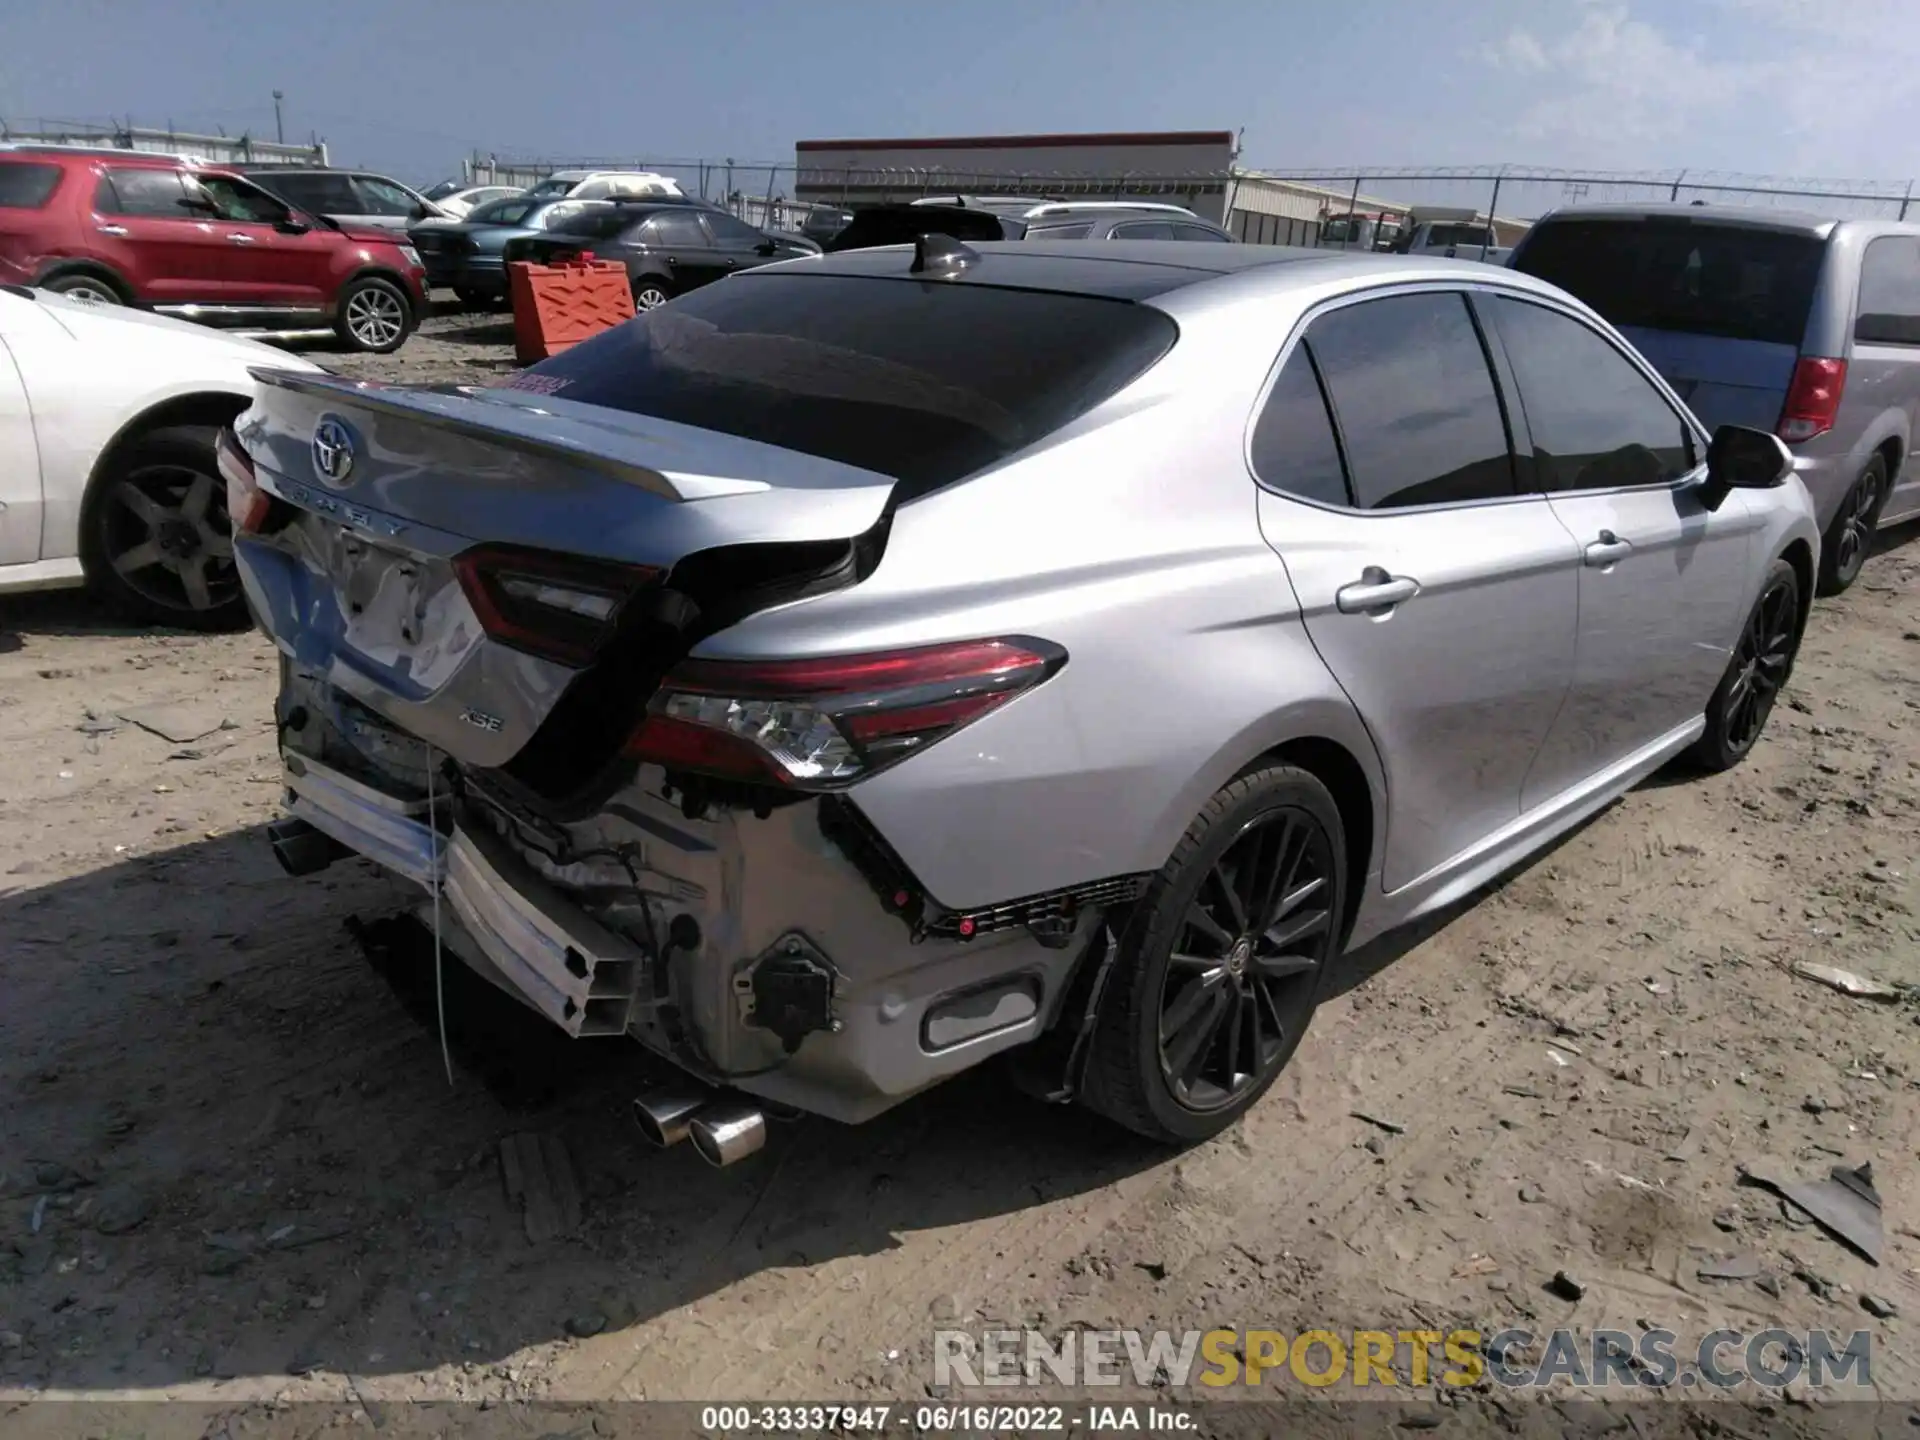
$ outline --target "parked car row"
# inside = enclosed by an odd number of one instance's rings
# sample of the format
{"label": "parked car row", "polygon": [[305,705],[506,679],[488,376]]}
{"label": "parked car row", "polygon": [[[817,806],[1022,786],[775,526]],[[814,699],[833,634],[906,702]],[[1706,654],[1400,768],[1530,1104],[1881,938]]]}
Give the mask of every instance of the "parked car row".
{"label": "parked car row", "polygon": [[237,170],[202,166],[177,157],[129,151],[46,147],[0,148],[0,283],[44,288],[86,303],[136,306],[217,326],[286,330],[331,328],[341,342],[356,350],[384,352],[399,348],[426,310],[425,270],[415,249],[391,228],[327,215],[286,202]]}
{"label": "parked car row", "polygon": [[[998,225],[1046,221],[969,204],[917,207],[991,222],[991,241],[929,229],[904,244],[747,267],[489,388],[369,388],[309,372],[270,373],[224,451],[241,583],[284,660],[276,717],[289,809],[273,848],[296,875],[357,852],[430,889],[444,946],[572,1035],[629,1035],[682,1076],[635,1101],[644,1132],[726,1164],[758,1148],[773,1106],[859,1121],[994,1055],[1017,1050],[1026,1080],[1164,1143],[1194,1143],[1235,1121],[1289,1062],[1347,950],[1470,895],[1673,758],[1724,771],[1750,753],[1792,668],[1821,560],[1813,503],[1772,427],[1707,430],[1621,333],[1565,291],[1515,269],[1436,259],[1164,241],[1004,243]],[[592,212],[636,229],[711,216],[667,205]]]}

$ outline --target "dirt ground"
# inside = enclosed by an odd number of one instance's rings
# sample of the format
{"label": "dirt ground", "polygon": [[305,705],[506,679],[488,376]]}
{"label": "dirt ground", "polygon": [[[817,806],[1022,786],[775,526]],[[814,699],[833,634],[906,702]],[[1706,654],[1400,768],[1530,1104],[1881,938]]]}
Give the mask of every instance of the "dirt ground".
{"label": "dirt ground", "polygon": [[[0,602],[0,1397],[44,1393],[228,1399],[926,1397],[935,1326],[1386,1328],[1614,1326],[1871,1329],[1879,1396],[1920,1403],[1920,1190],[1920,1006],[1847,997],[1789,972],[1805,959],[1920,984],[1920,535],[1889,535],[1849,596],[1817,606],[1791,691],[1749,763],[1715,780],[1657,777],[1450,922],[1357,956],[1288,1072],[1242,1128],[1180,1157],[1151,1150],[1080,1113],[1026,1101],[996,1072],[965,1077],[856,1130],[814,1120],[778,1125],[764,1154],[724,1172],[637,1144],[625,1106],[650,1073],[624,1041],[569,1042],[448,976],[457,1069],[449,1085],[431,1026],[431,975],[402,960],[371,966],[348,921],[392,914],[411,897],[360,861],[299,881],[277,871],[262,835],[276,808],[271,650],[258,636],[192,637],[120,629],[72,594]],[[1740,1178],[1737,1167],[1813,1179],[1842,1162],[1872,1162],[1885,1203],[1886,1259],[1874,1268]],[[579,1181],[582,1219],[573,1232],[535,1242],[502,1187],[502,1139],[557,1136]],[[369,376],[473,380],[506,368],[501,324],[440,321],[397,361],[327,360]],[[1759,1258],[1762,1281],[1705,1282],[1700,1264],[1744,1252]],[[1562,1270],[1585,1287],[1577,1303],[1547,1288]],[[1862,1297],[1891,1301],[1895,1318],[1871,1318]]]}

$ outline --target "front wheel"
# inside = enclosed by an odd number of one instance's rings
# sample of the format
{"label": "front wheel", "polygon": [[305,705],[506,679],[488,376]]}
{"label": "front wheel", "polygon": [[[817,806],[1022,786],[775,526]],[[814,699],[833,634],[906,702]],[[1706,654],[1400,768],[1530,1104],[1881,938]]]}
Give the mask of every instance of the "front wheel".
{"label": "front wheel", "polygon": [[365,353],[389,353],[399,348],[411,331],[413,323],[412,308],[405,294],[390,281],[370,276],[352,282],[340,295],[335,329],[341,341],[351,349]]}
{"label": "front wheel", "polygon": [[1273,764],[1243,775],[1214,795],[1148,889],[1129,923],[1097,1020],[1084,1097],[1089,1106],[1129,1129],[1162,1143],[1191,1144],[1219,1134],[1255,1104],[1295,1052],[1321,999],[1339,949],[1348,879],[1342,820],[1331,794],[1316,776],[1295,767]]}
{"label": "front wheel", "polygon": [[1876,453],[1850,489],[1822,541],[1822,553],[1816,593],[1822,596],[1838,595],[1852,586],[1871,550],[1879,513],[1888,491],[1888,472],[1884,457]]}
{"label": "front wheel", "polygon": [[1742,761],[1759,739],[1778,695],[1789,678],[1800,639],[1800,578],[1791,564],[1784,559],[1775,559],[1735,647],[1727,669],[1706,708],[1706,730],[1689,754],[1699,768],[1710,773],[1725,771]]}

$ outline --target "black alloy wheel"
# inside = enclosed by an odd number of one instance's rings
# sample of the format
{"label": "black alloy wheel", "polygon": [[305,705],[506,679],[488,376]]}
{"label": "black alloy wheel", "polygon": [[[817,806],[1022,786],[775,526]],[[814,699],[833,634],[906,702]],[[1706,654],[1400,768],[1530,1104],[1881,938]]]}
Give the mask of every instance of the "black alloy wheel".
{"label": "black alloy wheel", "polygon": [[1705,732],[1691,753],[1696,763],[1711,773],[1728,769],[1744,758],[1758,741],[1778,697],[1790,676],[1800,639],[1800,579],[1790,562],[1776,559],[1735,644],[1729,664],[1707,707]]}
{"label": "black alloy wheel", "polygon": [[1819,593],[1828,596],[1839,594],[1851,587],[1872,550],[1879,512],[1889,488],[1885,458],[1876,454],[1847,494],[1822,543],[1822,560]]}
{"label": "black alloy wheel", "polygon": [[1161,1072],[1175,1098],[1188,1108],[1202,1113],[1228,1106],[1263,1078],[1312,1013],[1327,940],[1337,926],[1331,907],[1334,864],[1330,837],[1306,811],[1283,807],[1247,821],[1206,875],[1185,914],[1161,984],[1159,1046]]}
{"label": "black alloy wheel", "polygon": [[1219,1133],[1254,1104],[1290,1060],[1318,1006],[1344,938],[1347,865],[1340,811],[1318,777],[1290,765],[1268,765],[1244,774],[1214,796],[1133,911],[1102,1002],[1083,1098],[1091,1107],[1145,1136],[1166,1143],[1191,1143]]}

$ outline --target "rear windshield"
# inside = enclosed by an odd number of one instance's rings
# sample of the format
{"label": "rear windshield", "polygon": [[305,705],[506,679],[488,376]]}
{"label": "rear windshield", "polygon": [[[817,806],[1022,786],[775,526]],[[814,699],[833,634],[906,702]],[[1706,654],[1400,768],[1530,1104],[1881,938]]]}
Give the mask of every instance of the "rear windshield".
{"label": "rear windshield", "polygon": [[961,241],[1015,239],[1022,237],[1025,227],[1018,221],[1006,220],[987,211],[910,205],[857,211],[826,248],[835,251],[909,243],[928,233],[944,234]]}
{"label": "rear windshield", "polygon": [[897,477],[903,500],[980,470],[1057,430],[1119,390],[1167,351],[1178,331],[1164,312],[1128,302],[960,283],[788,274],[742,275],[705,287],[538,364],[510,383],[563,398],[735,435]]}
{"label": "rear windshield", "polygon": [[34,163],[0,162],[0,208],[38,208],[46,203],[59,178],[60,170],[56,165]]}
{"label": "rear windshield", "polygon": [[519,225],[535,207],[537,202],[520,199],[504,199],[480,206],[471,211],[467,218],[471,223],[482,224]]}
{"label": "rear windshield", "polygon": [[1825,245],[1818,237],[1762,228],[1677,220],[1611,221],[1558,220],[1535,226],[1513,262],[1516,268],[1551,282],[1580,298],[1615,325],[1798,345],[1803,337]]}

